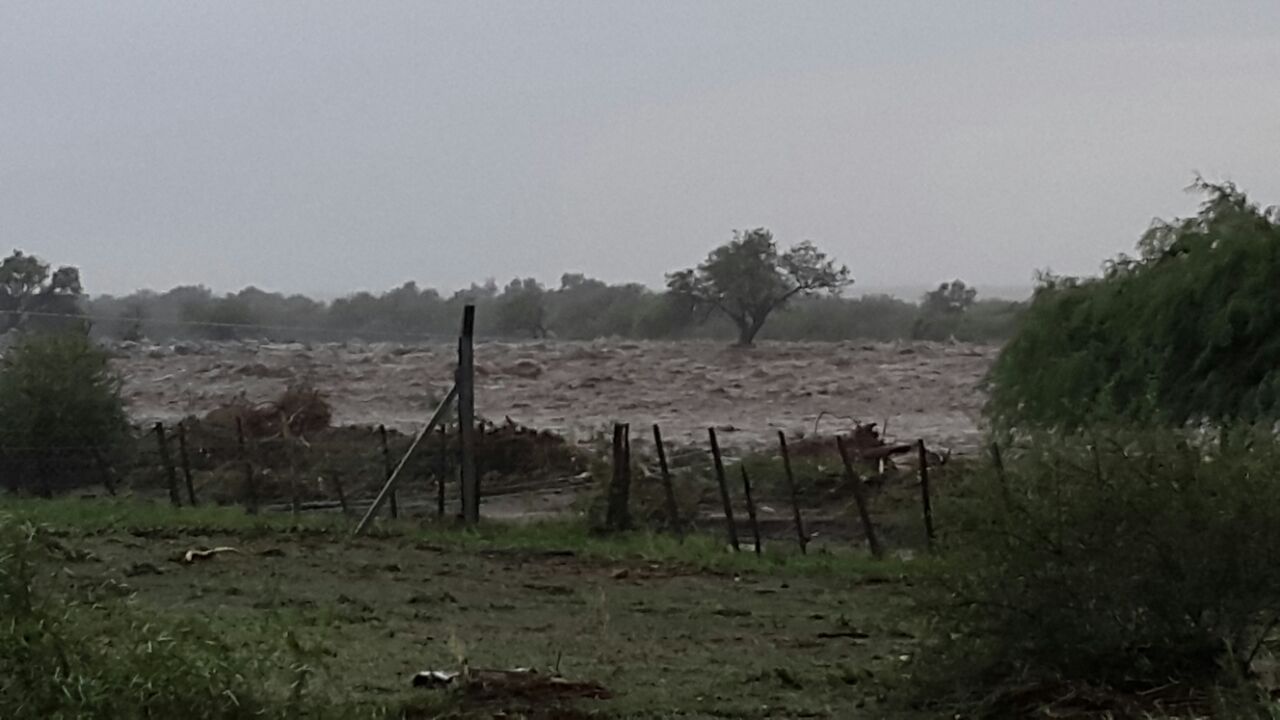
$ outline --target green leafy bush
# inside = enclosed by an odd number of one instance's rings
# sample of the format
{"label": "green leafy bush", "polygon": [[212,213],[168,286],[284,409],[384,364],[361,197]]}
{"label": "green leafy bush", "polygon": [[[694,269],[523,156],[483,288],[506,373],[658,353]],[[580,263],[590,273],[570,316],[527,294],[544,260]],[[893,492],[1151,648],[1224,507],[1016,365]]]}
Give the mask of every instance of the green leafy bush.
{"label": "green leafy bush", "polygon": [[1280,617],[1280,491],[1275,474],[1280,464],[1280,443],[1267,431],[1237,431],[1223,441],[1166,430],[1118,430],[1098,435],[1036,436],[1004,453],[1003,469],[992,461],[975,470],[960,498],[950,498],[944,556],[938,563],[933,598],[942,655],[955,661],[942,664],[949,684],[966,692],[1059,679],[1116,688],[1153,687],[1175,680],[1204,684],[1247,676]]}
{"label": "green leafy bush", "polygon": [[0,718],[110,718],[117,720],[182,717],[192,720],[236,720],[254,718],[319,717],[299,684],[309,671],[287,644],[271,652],[245,652],[227,645],[208,629],[194,624],[167,625],[139,616],[113,597],[87,597],[80,600],[54,595],[38,585],[37,566],[48,549],[33,526],[18,527],[0,518],[0,639]]}
{"label": "green leafy bush", "polygon": [[1280,210],[1259,208],[1233,186],[1200,183],[1196,187],[1208,195],[1197,217],[1154,224],[1140,242],[1137,259],[1123,256],[1109,263],[1102,278],[1085,279],[1045,277],[1011,341],[1006,345],[991,372],[990,416],[1003,425],[1078,426],[1107,417],[1175,425],[1204,422],[1274,420],[1280,417],[1280,303],[1275,302],[1276,287],[1280,287]]}
{"label": "green leafy bush", "polygon": [[26,335],[0,359],[0,465],[9,488],[32,490],[45,494],[61,489],[100,482],[107,466],[123,451],[131,434],[120,393],[121,380],[109,365],[108,356],[80,332]]}

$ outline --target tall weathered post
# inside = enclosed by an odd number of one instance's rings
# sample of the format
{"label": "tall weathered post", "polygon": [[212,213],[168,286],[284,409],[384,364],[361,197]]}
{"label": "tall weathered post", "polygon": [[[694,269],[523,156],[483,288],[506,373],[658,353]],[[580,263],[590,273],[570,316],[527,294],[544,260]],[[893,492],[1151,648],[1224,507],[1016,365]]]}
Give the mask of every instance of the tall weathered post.
{"label": "tall weathered post", "polygon": [[179,422],[177,426],[179,446],[179,455],[187,492],[189,504],[194,507],[197,503],[189,457],[186,432],[184,423]]}
{"label": "tall weathered post", "polygon": [[471,525],[478,523],[480,494],[479,481],[476,471],[475,451],[474,335],[475,305],[465,305],[462,330],[459,340],[459,358],[457,372],[459,435],[461,450],[461,475],[463,518],[465,523]]}
{"label": "tall weathered post", "polygon": [[[394,471],[394,467],[389,448],[388,435],[385,424],[380,424],[378,430],[380,438],[380,443],[383,462],[383,475],[384,481],[390,479]],[[390,517],[396,519],[399,515],[397,494],[393,488],[390,494],[389,499]]]}
{"label": "tall weathered post", "polygon": [[917,442],[918,453],[920,488],[921,488],[923,516],[927,547],[932,551],[936,537],[935,533],[929,481],[927,452],[923,438]]}
{"label": "tall weathered post", "polygon": [[758,558],[763,553],[762,542],[755,505],[752,495],[750,482],[745,464],[740,464],[739,466],[744,487],[744,496],[754,541],[754,551]]}
{"label": "tall weathered post", "polygon": [[611,531],[627,530],[630,525],[629,507],[630,477],[629,425],[615,422],[613,430],[612,459],[612,475],[608,493],[606,512],[606,528]]}
{"label": "tall weathered post", "polygon": [[246,509],[249,514],[258,514],[258,499],[255,474],[249,456],[246,444],[242,418],[237,415],[236,420],[237,444],[238,452],[243,465]]}
{"label": "tall weathered post", "polygon": [[157,440],[159,454],[166,474],[167,488],[171,504],[175,507],[180,506],[180,498],[177,481],[176,472],[168,446],[163,423],[157,421],[154,426],[154,431]]}

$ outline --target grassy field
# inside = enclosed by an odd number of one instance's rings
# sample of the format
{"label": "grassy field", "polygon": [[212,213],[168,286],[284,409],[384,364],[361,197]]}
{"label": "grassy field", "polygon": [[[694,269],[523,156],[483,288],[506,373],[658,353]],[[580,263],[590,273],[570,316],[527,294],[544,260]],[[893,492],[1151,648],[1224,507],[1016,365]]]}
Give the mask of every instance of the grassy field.
{"label": "grassy field", "polygon": [[[4,522],[36,525],[51,551],[38,562],[37,585],[64,598],[101,597],[104,589],[142,616],[168,622],[198,621],[246,653],[278,644],[284,633],[300,663],[293,690],[344,709],[343,717],[917,718],[889,696],[911,674],[920,631],[911,612],[905,563],[870,561],[857,551],[832,549],[802,557],[776,546],[765,559],[727,553],[714,539],[696,536],[685,541],[641,533],[605,539],[570,524],[489,526],[478,532],[411,523],[383,524],[372,536],[352,540],[344,518],[249,517],[234,509],[171,509],[139,502],[2,500]],[[527,668],[604,688],[605,698],[570,698],[572,686],[530,689],[494,687],[471,694],[410,687],[413,674],[425,670],[460,670]],[[232,548],[205,559],[184,562],[187,550]]]}

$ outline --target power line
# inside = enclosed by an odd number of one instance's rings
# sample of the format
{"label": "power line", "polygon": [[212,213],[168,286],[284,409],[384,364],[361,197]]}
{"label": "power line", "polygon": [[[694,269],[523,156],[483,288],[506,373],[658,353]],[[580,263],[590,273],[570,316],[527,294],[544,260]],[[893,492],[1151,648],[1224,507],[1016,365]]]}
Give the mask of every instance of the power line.
{"label": "power line", "polygon": [[46,318],[80,320],[116,323],[136,323],[143,325],[170,327],[197,327],[254,330],[276,332],[286,332],[332,334],[339,334],[348,337],[377,337],[423,341],[451,339],[453,336],[446,333],[413,333],[390,331],[355,331],[344,329],[308,326],[272,325],[264,324],[189,320],[139,319],[116,316],[97,315],[86,313],[65,313],[13,310],[0,310],[0,315],[15,316],[26,318]]}

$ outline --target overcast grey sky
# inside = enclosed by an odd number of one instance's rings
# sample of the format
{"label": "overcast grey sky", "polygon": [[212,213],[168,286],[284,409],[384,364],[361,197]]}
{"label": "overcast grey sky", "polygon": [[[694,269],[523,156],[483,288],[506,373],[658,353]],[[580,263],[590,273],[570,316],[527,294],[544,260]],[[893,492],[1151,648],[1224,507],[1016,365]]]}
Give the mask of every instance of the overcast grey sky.
{"label": "overcast grey sky", "polygon": [[72,2],[0,0],[0,244],[81,266],[90,292],[116,292],[186,283],[333,294],[395,286],[406,280],[452,289],[474,279],[531,275],[554,284],[563,270],[659,286],[665,271],[695,263],[736,228],[768,226],[784,244],[810,238],[850,266],[861,287],[926,284],[958,276],[980,286],[1028,283],[1035,268],[1091,273],[1104,258],[1130,248],[1152,217],[1192,213],[1197,199],[1182,192],[1195,172],[1236,181],[1265,203],[1280,202],[1280,2],[1124,1],[642,2],[372,2]]}

